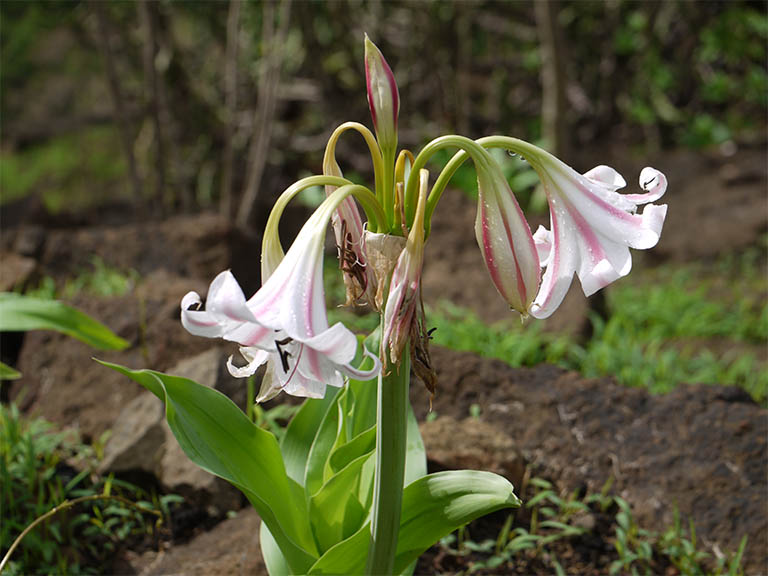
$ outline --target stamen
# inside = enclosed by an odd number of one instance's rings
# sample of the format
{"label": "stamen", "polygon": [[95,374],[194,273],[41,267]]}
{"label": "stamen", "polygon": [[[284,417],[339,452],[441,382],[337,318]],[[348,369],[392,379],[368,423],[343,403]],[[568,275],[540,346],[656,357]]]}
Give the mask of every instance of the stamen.
{"label": "stamen", "polygon": [[289,369],[289,364],[288,359],[292,357],[291,353],[286,350],[282,350],[281,346],[285,346],[291,343],[293,339],[289,337],[282,340],[275,340],[275,344],[281,361],[282,367],[285,373],[287,373]]}

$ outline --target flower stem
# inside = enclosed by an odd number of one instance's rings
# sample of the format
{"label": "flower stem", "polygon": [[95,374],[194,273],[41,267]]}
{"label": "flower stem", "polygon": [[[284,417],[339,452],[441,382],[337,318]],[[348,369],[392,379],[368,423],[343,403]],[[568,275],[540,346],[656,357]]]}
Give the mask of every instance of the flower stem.
{"label": "flower stem", "polygon": [[[376,468],[371,535],[366,574],[393,574],[401,513],[406,455],[406,445],[408,393],[410,376],[410,357],[406,352],[399,365],[392,366],[386,361],[379,376],[378,387]],[[404,349],[409,350],[407,342]]]}

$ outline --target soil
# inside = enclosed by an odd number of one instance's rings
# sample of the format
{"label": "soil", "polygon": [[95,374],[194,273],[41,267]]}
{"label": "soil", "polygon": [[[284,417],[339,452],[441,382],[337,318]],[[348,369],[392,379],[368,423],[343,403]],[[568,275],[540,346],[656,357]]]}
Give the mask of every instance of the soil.
{"label": "soil", "polygon": [[[768,501],[766,497],[768,414],[739,389],[708,385],[682,385],[667,396],[650,396],[646,391],[618,386],[610,379],[589,380],[551,365],[517,370],[497,360],[436,348],[431,352],[440,382],[433,406],[437,421],[423,425],[431,468],[472,467],[497,470],[517,482],[520,495],[531,496],[530,478],[548,478],[559,493],[597,493],[612,479],[611,491],[628,500],[641,527],[661,532],[672,523],[675,508],[685,522],[691,518],[706,549],[736,550],[743,534],[750,537],[744,561],[748,574],[768,573]],[[213,276],[230,266],[248,294],[258,287],[259,235],[238,234],[214,215],[179,216],[169,220],[105,225],[95,218],[74,222],[17,221],[0,232],[0,249],[36,261],[34,275],[23,266],[27,286],[46,275],[60,283],[87,268],[94,255],[113,267],[138,270],[141,280],[126,296],[107,298],[80,295],[71,302],[113,329],[132,344],[125,352],[99,352],[71,339],[44,331],[25,334],[17,355],[3,342],[3,360],[14,364],[25,375],[11,387],[11,394],[28,414],[42,415],[62,426],[76,426],[87,439],[94,439],[113,425],[123,406],[142,391],[139,386],[91,361],[92,356],[132,366],[164,370],[215,345],[211,341],[190,336],[179,326],[179,301],[189,289],[204,294]],[[651,164],[670,173],[669,216],[660,245],[650,252],[633,252],[636,269],[650,264],[708,259],[756,245],[768,228],[765,191],[764,148],[733,156],[673,153]],[[424,301],[433,304],[444,297],[473,310],[487,322],[513,317],[490,283],[474,239],[475,203],[459,192],[450,190],[441,201],[428,244],[424,280]],[[124,551],[115,572],[164,573],[171,569],[199,573],[264,572],[255,549],[258,519],[248,510],[222,523],[202,522],[193,541],[172,540],[162,551]],[[615,556],[610,511],[594,510],[584,522],[592,528],[588,535],[552,547],[567,573],[604,574]],[[580,336],[588,330],[588,304],[576,281],[562,309],[548,321],[545,328]],[[454,554],[436,546],[421,558],[417,573],[450,573],[466,569],[475,556]],[[499,512],[468,527],[473,540],[495,538],[508,515]],[[528,558],[515,565],[516,573],[550,574],[553,569],[546,558]],[[414,385],[411,398],[421,423],[427,418],[428,393]],[[454,421],[466,434],[452,434],[447,447],[429,428]],[[304,214],[286,215],[286,238],[294,233]],[[469,418],[472,404],[478,405],[481,425]],[[632,156],[616,152],[620,171]],[[527,522],[524,510],[516,521]]]}

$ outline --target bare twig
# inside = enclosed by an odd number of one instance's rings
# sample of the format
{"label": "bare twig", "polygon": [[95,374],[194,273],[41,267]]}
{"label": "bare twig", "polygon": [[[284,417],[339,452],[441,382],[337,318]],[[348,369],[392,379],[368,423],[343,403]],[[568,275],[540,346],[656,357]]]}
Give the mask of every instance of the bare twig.
{"label": "bare twig", "polygon": [[228,221],[232,216],[232,181],[234,158],[233,138],[235,129],[237,102],[237,72],[239,24],[241,7],[241,0],[230,0],[227,23],[226,56],[224,78],[224,87],[226,111],[226,119],[222,174],[222,180],[220,196],[220,212]]}
{"label": "bare twig", "polygon": [[155,196],[154,200],[157,208],[163,212],[164,206],[164,195],[166,178],[162,126],[160,115],[158,81],[155,63],[157,53],[156,24],[152,10],[152,3],[147,0],[140,0],[137,4],[143,39],[144,98],[145,104],[152,119],[154,130],[155,152]]}
{"label": "bare twig", "polygon": [[150,513],[162,518],[162,513],[157,510],[144,508],[129,500],[120,496],[102,494],[81,497],[73,500],[66,500],[46,513],[38,517],[21,532],[11,545],[0,563],[0,574],[15,550],[27,534],[33,530],[39,524],[58,513],[66,510],[78,504],[90,501],[103,500],[111,500],[118,501],[127,506],[143,512]]}
{"label": "bare twig", "polygon": [[291,1],[283,0],[280,5],[278,29],[275,34],[274,9],[272,2],[263,2],[263,32],[262,41],[264,48],[258,94],[259,101],[256,114],[255,133],[251,142],[245,186],[236,218],[237,228],[246,229],[258,197],[259,187],[266,163],[272,135],[283,57],[285,37],[288,29]]}
{"label": "bare twig", "polygon": [[562,32],[557,19],[560,6],[557,1],[534,1],[536,24],[539,37],[542,60],[541,74],[542,86],[542,134],[551,152],[558,156],[567,156],[567,121],[565,117],[566,103],[566,82],[564,60]]}
{"label": "bare twig", "polygon": [[113,115],[118,127],[123,151],[126,157],[133,195],[134,207],[139,208],[142,203],[141,181],[137,169],[133,148],[133,139],[120,84],[114,61],[114,55],[110,44],[109,27],[103,6],[97,1],[92,4],[97,20],[97,37],[104,59],[107,78],[114,109]]}

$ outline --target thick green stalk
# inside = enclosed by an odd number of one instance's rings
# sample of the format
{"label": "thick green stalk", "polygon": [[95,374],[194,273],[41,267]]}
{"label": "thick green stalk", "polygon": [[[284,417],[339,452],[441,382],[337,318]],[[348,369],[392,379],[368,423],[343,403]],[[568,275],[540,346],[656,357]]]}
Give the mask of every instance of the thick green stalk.
{"label": "thick green stalk", "polygon": [[406,454],[407,413],[410,366],[409,344],[406,343],[403,357],[399,366],[392,366],[386,361],[379,376],[378,383],[376,470],[371,531],[371,537],[366,574],[392,574],[397,546],[401,513]]}

